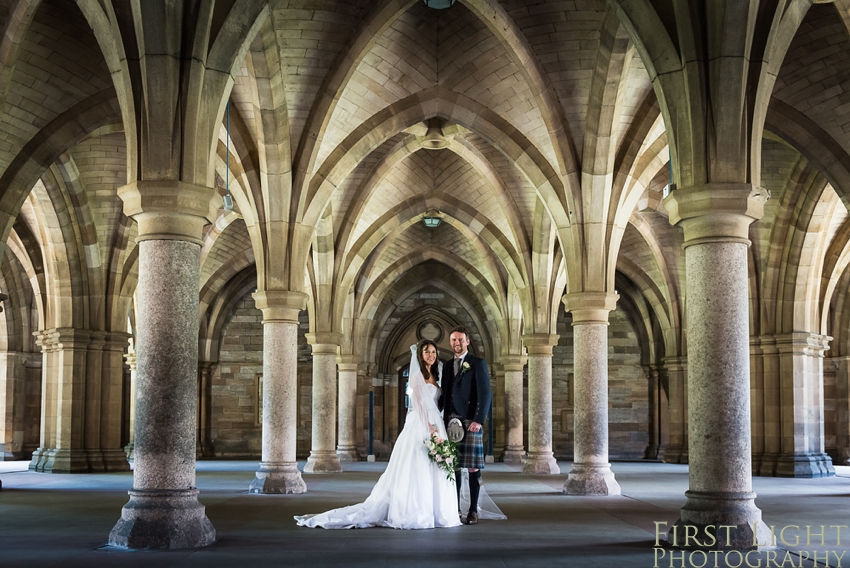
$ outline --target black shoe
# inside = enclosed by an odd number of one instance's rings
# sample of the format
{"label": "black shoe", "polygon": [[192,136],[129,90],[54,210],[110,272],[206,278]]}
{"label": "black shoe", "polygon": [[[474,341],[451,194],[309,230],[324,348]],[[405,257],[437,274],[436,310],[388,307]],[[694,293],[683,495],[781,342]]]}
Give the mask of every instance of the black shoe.
{"label": "black shoe", "polygon": [[479,519],[478,514],[477,512],[472,512],[470,511],[467,516],[464,522],[465,524],[469,525],[473,525],[477,524]]}

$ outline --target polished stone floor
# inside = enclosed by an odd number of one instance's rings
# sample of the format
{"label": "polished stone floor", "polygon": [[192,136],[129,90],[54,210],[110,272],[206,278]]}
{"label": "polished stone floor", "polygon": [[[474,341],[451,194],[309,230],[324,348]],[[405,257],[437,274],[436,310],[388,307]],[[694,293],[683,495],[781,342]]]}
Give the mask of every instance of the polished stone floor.
{"label": "polished stone floor", "polygon": [[[125,551],[105,547],[108,533],[117,520],[132,483],[132,474],[39,474],[26,471],[27,462],[0,462],[0,567],[196,567],[344,566],[445,568],[574,566],[578,567],[767,566],[815,566],[801,556],[818,552],[820,567],[828,553],[830,567],[850,565],[850,529],[842,529],[840,545],[833,525],[850,525],[850,467],[837,467],[838,477],[817,480],[754,478],[754,485],[766,524],[776,526],[778,547],[745,557],[677,554],[671,564],[671,551],[654,551],[655,522],[675,522],[687,488],[687,466],[656,463],[616,463],[612,466],[624,494],[618,497],[569,497],[560,492],[571,464],[561,461],[562,476],[529,476],[503,464],[490,465],[484,474],[487,489],[509,520],[482,522],[475,526],[419,531],[380,529],[329,531],[297,527],[291,516],[363,501],[384,467],[383,463],[348,463],[343,474],[306,474],[309,493],[296,496],[267,496],[246,494],[257,463],[236,461],[200,461],[197,467],[197,485],[218,539],[205,549],[173,551]],[[813,536],[806,546],[806,527],[816,534],[824,524],[826,537]],[[779,538],[780,529],[787,526],[784,544]]]}

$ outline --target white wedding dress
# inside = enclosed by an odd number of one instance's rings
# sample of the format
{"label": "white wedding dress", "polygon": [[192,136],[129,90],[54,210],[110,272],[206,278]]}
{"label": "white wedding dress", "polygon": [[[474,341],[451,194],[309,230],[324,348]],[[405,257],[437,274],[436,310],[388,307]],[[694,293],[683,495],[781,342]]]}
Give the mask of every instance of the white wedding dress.
{"label": "white wedding dress", "polygon": [[439,387],[425,382],[419,369],[414,346],[410,370],[411,408],[393,450],[388,465],[365,502],[313,515],[296,516],[297,525],[330,529],[389,527],[403,529],[426,529],[438,527],[452,527],[460,525],[455,483],[447,478],[446,473],[430,460],[425,442],[435,428],[441,437],[446,438],[445,426],[436,404],[440,394]]}

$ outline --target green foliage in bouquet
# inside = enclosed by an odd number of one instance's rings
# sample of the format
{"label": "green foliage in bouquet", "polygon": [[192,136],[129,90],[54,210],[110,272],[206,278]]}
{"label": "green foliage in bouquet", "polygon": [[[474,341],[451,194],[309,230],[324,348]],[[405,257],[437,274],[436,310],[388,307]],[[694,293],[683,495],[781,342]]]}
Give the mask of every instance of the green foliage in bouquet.
{"label": "green foliage in bouquet", "polygon": [[459,460],[457,447],[455,443],[439,436],[438,432],[433,431],[429,439],[424,442],[428,452],[429,457],[431,461],[437,464],[439,468],[446,472],[447,477],[450,481],[454,481],[455,477],[455,467]]}

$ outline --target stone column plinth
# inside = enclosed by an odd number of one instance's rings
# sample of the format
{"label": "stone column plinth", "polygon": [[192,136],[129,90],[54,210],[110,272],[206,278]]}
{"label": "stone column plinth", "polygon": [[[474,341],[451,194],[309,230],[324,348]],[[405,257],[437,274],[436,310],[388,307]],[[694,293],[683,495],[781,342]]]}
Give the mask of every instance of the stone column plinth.
{"label": "stone column plinth", "polygon": [[523,464],[523,472],[534,474],[556,474],[561,473],[552,450],[552,350],[558,339],[558,335],[544,334],[531,334],[523,336],[523,342],[526,347],[528,355],[529,383],[529,434],[528,455]]}
{"label": "stone column plinth", "polygon": [[340,461],[360,461],[360,456],[356,444],[355,426],[356,422],[357,384],[357,375],[359,359],[353,356],[340,356],[338,360],[339,380],[339,407],[338,411],[339,427],[339,440],[336,453]]}
{"label": "stone column plinth", "polygon": [[307,339],[312,347],[313,365],[312,408],[312,449],[304,469],[304,473],[322,473],[341,472],[342,468],[335,450],[337,406],[336,407],[337,385],[336,359],[339,345],[342,339],[340,334],[326,333],[307,334]]}
{"label": "stone column plinth", "polygon": [[523,370],[527,359],[523,356],[503,356],[502,361],[504,369],[505,401],[506,445],[502,458],[505,463],[516,464],[522,464],[525,457],[523,438],[523,413],[524,409],[523,390]]}
{"label": "stone column plinth", "polygon": [[137,220],[139,232],[139,278],[137,288],[137,381],[133,487],[120,519],[110,533],[108,544],[124,548],[149,549],[195,548],[211,544],[215,539],[215,531],[198,499],[195,478],[199,287],[201,230],[208,219],[214,218],[218,195],[211,189],[178,182],[139,182],[119,188],[125,214]]}
{"label": "stone column plinth", "polygon": [[[754,537],[765,543],[769,536],[754,501],[752,482],[748,288],[748,229],[751,222],[761,217],[766,192],[744,184],[714,184],[710,186],[676,189],[664,201],[672,222],[684,228],[687,292],[689,471],[689,490],[680,518],[668,537],[690,530],[702,535],[708,525],[727,525],[735,528],[718,532],[716,542],[710,546],[705,538],[704,548],[745,550],[754,548]],[[764,534],[753,535],[753,526],[764,528]]]}
{"label": "stone column plinth", "polygon": [[306,306],[307,296],[303,293],[283,291],[268,291],[254,293],[255,304],[263,313],[264,346],[263,361],[262,461],[249,490],[252,493],[302,493],[306,491],[306,485],[297,467],[296,456],[297,430],[297,345],[299,312]]}
{"label": "stone column plinth", "polygon": [[571,312],[574,337],[574,463],[564,487],[564,492],[570,495],[620,495],[620,489],[608,462],[608,313],[616,307],[617,294],[583,292],[564,296],[565,307]]}

